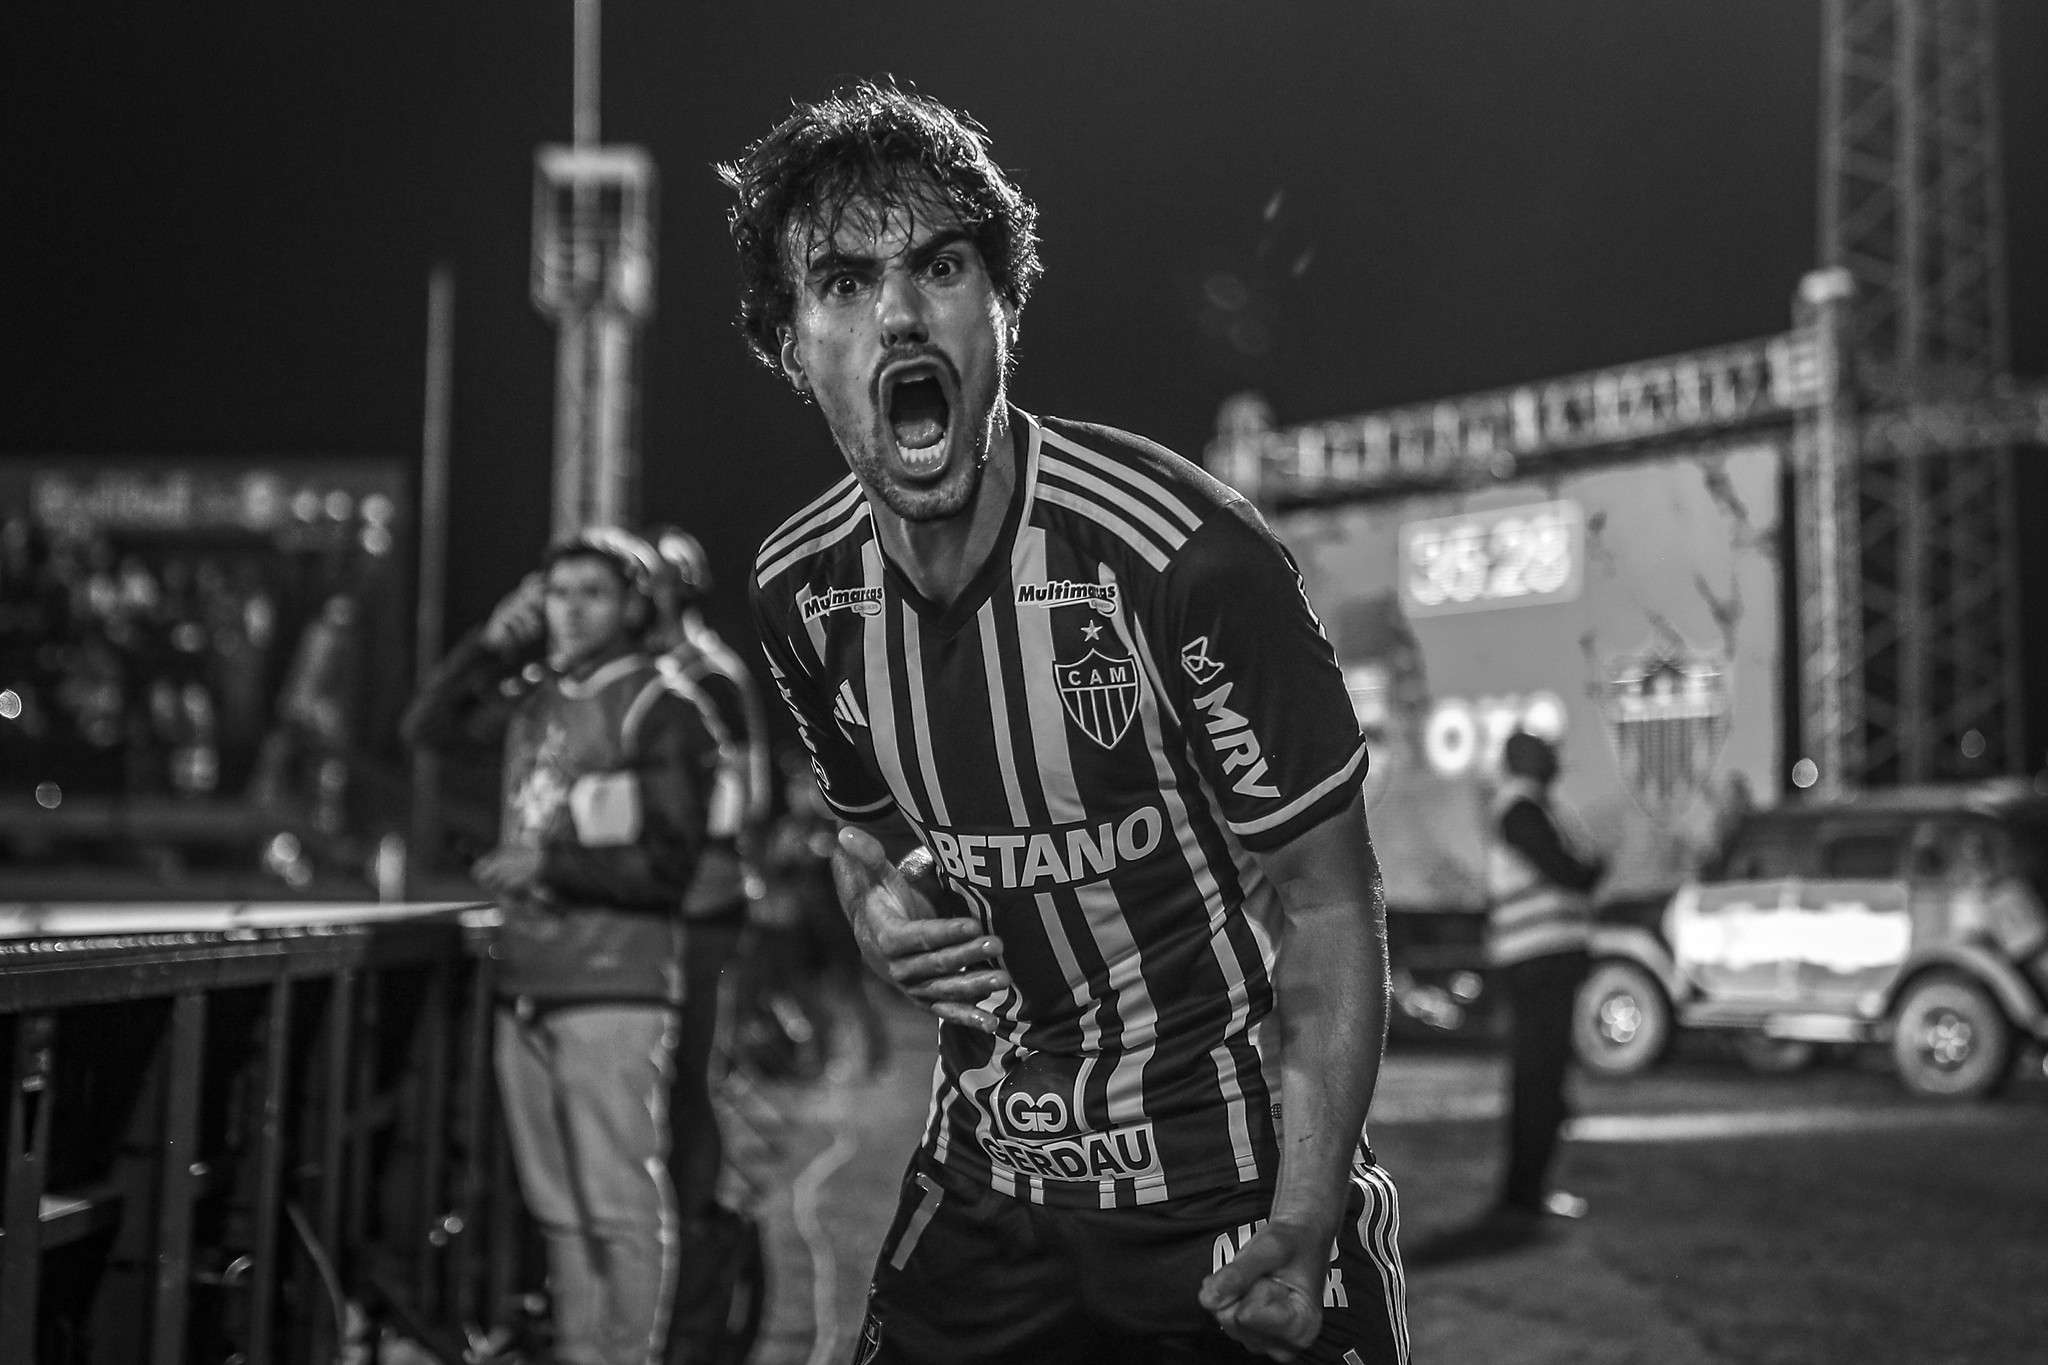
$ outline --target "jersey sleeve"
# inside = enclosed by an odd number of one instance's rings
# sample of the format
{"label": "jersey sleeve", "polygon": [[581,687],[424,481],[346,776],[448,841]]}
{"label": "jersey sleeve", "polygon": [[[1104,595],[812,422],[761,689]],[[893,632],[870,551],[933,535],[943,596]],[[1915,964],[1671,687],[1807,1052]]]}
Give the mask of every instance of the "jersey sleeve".
{"label": "jersey sleeve", "polygon": [[851,821],[874,821],[896,810],[894,798],[877,773],[871,772],[833,718],[829,694],[806,661],[808,640],[795,638],[790,627],[788,602],[778,602],[756,579],[750,592],[756,624],[773,684],[795,720],[802,741],[809,754],[821,794],[837,815]]}
{"label": "jersey sleeve", "polygon": [[1153,643],[1191,754],[1215,793],[1232,832],[1250,849],[1270,852],[1340,811],[1353,799],[1367,771],[1366,749],[1339,666],[1290,556],[1264,526],[1231,510],[1214,517],[1184,546],[1167,571],[1163,606],[1166,635]]}

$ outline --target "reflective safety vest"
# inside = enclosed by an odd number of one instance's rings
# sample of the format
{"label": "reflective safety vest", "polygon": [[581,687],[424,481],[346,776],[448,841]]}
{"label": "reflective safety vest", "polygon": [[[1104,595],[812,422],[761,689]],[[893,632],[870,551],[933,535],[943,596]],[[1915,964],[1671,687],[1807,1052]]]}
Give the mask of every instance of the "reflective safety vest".
{"label": "reflective safety vest", "polygon": [[1488,888],[1490,903],[1486,954],[1491,965],[1503,966],[1553,953],[1587,949],[1591,940],[1592,905],[1589,895],[1550,883],[1538,867],[1502,837],[1502,822],[1511,808],[1522,800],[1533,802],[1556,827],[1544,787],[1526,778],[1514,777],[1505,781],[1495,795],[1492,811],[1493,833],[1488,852]]}

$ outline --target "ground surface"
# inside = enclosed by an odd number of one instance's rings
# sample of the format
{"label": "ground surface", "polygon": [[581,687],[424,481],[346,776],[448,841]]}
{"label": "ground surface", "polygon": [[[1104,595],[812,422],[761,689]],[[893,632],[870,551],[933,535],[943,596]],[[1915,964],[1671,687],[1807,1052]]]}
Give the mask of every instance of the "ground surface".
{"label": "ground surface", "polygon": [[[1911,1103],[1878,1068],[1838,1062],[1794,1077],[1758,1077],[1697,1047],[1653,1075],[1628,1082],[1576,1081],[1580,1116],[1559,1183],[1591,1200],[1591,1215],[1538,1245],[1506,1256],[1411,1273],[1410,1317],[1418,1365],[2030,1365],[2048,1360],[2048,1081],[2027,1078],[1991,1105],[1944,1107]],[[933,1048],[922,1016],[893,1013],[894,1059],[878,1078],[851,1067],[811,1085],[772,1084],[739,1099],[749,1124],[737,1143],[760,1180],[775,1276],[756,1365],[817,1365],[848,1360],[873,1256],[890,1215],[904,1161],[925,1118]],[[1497,1157],[1499,1066],[1485,1051],[1397,1045],[1387,1062],[1370,1129],[1375,1148],[1402,1188],[1405,1245],[1474,1215],[1491,1194]]]}

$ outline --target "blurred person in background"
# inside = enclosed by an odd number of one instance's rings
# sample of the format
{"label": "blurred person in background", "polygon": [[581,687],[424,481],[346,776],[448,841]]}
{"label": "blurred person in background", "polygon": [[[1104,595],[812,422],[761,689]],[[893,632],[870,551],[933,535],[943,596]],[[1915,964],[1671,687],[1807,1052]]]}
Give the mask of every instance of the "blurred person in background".
{"label": "blurred person in background", "polygon": [[1506,739],[1501,757],[1505,776],[1494,796],[1494,836],[1488,850],[1489,908],[1486,957],[1504,984],[1510,1024],[1510,1089],[1505,1172],[1497,1203],[1473,1225],[1451,1231],[1414,1249],[1409,1263],[1422,1265],[1509,1250],[1537,1238],[1547,1217],[1578,1218],[1587,1211],[1584,1199],[1548,1186],[1562,1127],[1569,1114],[1566,1086],[1573,1007],[1588,968],[1593,918],[1592,890],[1605,872],[1605,862],[1578,849],[1576,831],[1553,805],[1552,788],[1561,767],[1555,747],[1538,736],[1517,730]]}
{"label": "blurred person in background", "polygon": [[742,327],[758,356],[818,407],[852,472],[771,535],[757,559],[753,601],[773,676],[811,753],[822,794],[843,820],[835,866],[841,901],[869,966],[941,1018],[933,1111],[875,1266],[858,1359],[865,1365],[982,1360],[1248,1361],[1256,1357],[1390,1365],[1408,1358],[1394,1188],[1362,1139],[1384,1039],[1388,985],[1383,904],[1359,791],[1366,755],[1341,672],[1287,555],[1245,500],[1183,460],[1126,432],[1024,414],[1005,395],[1023,304],[1038,273],[1034,208],[991,158],[985,134],[949,107],[890,87],[861,82],[796,112],[721,172],[738,199],[730,221],[743,268]]}
{"label": "blurred person in background", "polygon": [[[841,822],[821,796],[806,757],[795,751],[784,756],[785,813],[774,822],[764,860],[768,891],[764,904],[763,963],[758,978],[772,1013],[776,999],[793,1003],[820,1034],[813,1054],[818,1066],[829,1065],[836,1074],[877,1076],[887,1068],[890,1047],[887,1024],[853,934],[840,907],[830,864]],[[858,1056],[834,1050],[848,1041],[858,1041]],[[851,1017],[852,1040],[837,1026],[843,1015]]]}
{"label": "blurred person in background", "polygon": [[721,1271],[733,1263],[732,1244],[745,1233],[735,1214],[715,1201],[724,1148],[710,1089],[711,1064],[720,1024],[721,982],[747,927],[749,907],[761,895],[760,851],[771,800],[765,717],[756,683],[746,666],[709,625],[701,610],[714,585],[707,556],[697,538],[676,526],[652,528],[645,537],[655,555],[652,588],[654,618],[645,645],[662,671],[702,700],[719,751],[716,772],[709,794],[706,839],[695,875],[683,900],[685,989],[670,1099],[673,1139],[669,1165],[684,1226],[684,1251],[670,1361],[679,1365],[710,1349],[722,1326],[726,1305]]}
{"label": "blurred person in background", "polygon": [[474,876],[503,908],[495,1066],[520,1187],[546,1242],[556,1365],[658,1365],[667,1352],[684,1228],[671,1179],[669,1099],[684,983],[682,906],[707,839],[707,803],[718,773],[719,749],[703,698],[641,647],[652,616],[653,555],[636,537],[599,528],[560,542],[479,628],[457,644],[410,707],[402,726],[406,742],[434,747],[503,732],[502,820],[499,845],[475,864]]}

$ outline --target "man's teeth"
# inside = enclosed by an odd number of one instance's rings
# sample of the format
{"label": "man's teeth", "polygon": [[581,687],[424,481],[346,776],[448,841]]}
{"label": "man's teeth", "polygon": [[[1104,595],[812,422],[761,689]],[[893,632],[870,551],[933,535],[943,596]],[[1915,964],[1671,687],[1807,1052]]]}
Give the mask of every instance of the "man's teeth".
{"label": "man's teeth", "polygon": [[916,442],[906,439],[906,433],[899,427],[896,434],[899,459],[906,469],[913,473],[923,473],[935,471],[944,465],[946,457],[945,447],[939,437],[943,435],[943,427]]}
{"label": "man's teeth", "polygon": [[911,418],[894,420],[891,425],[893,434],[899,447],[907,451],[921,451],[938,447],[945,433],[945,423],[935,416],[919,416]]}
{"label": "man's teeth", "polygon": [[[945,393],[934,377],[923,376],[898,383],[889,397],[889,422],[893,437],[911,468],[929,468],[942,461],[943,440],[948,426],[949,406]],[[934,452],[929,456],[913,456],[912,452]]]}

